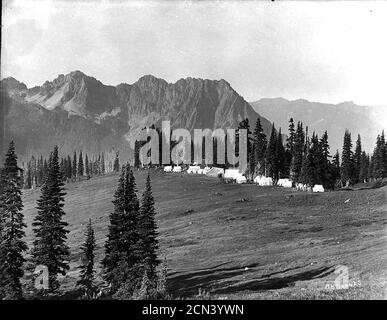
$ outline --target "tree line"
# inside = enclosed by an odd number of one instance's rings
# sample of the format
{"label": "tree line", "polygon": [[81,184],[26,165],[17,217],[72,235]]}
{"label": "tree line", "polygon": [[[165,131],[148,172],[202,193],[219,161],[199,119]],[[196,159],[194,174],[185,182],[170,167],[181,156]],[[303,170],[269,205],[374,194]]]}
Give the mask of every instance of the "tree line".
{"label": "tree line", "polygon": [[[166,298],[166,264],[165,259],[161,271],[157,271],[160,261],[157,254],[159,248],[155,218],[154,201],[149,173],[147,177],[145,189],[140,200],[138,199],[135,179],[131,168],[128,164],[122,167],[117,189],[114,195],[114,211],[109,215],[110,221],[108,236],[105,246],[105,256],[102,261],[103,277],[108,284],[110,294],[118,299]],[[47,170],[41,189],[41,195],[37,202],[37,213],[32,223],[34,238],[28,261],[32,271],[42,265],[48,270],[47,288],[33,287],[33,280],[28,288],[33,291],[33,298],[40,298],[58,294],[60,288],[59,275],[64,276],[69,269],[70,249],[67,244],[68,224],[64,219],[65,190],[58,152],[58,147],[55,147],[47,162]],[[21,191],[23,185],[22,176],[22,169],[18,166],[14,143],[11,141],[3,166],[0,170],[0,299],[22,299],[24,291],[21,280],[24,275],[28,248],[24,238],[26,225],[24,221]],[[76,285],[82,292],[84,298],[90,299],[96,296],[95,275],[95,256],[96,242],[91,220],[89,220],[85,232],[85,241],[81,248],[82,252],[82,262],[80,266],[80,275]]]}
{"label": "tree line", "polygon": [[367,154],[362,148],[361,135],[357,136],[356,145],[354,151],[350,132],[345,129],[341,159],[338,149],[332,157],[330,150],[327,130],[320,138],[314,131],[310,137],[308,127],[299,121],[296,125],[292,117],[289,121],[288,137],[285,142],[280,127],[277,131],[273,122],[269,139],[264,132],[259,118],[258,117],[254,129],[251,133],[248,118],[239,124],[238,129],[248,129],[248,175],[252,178],[259,175],[271,177],[275,182],[282,178],[289,178],[295,183],[301,183],[312,187],[317,184],[321,184],[326,188],[332,189],[355,184],[359,182],[368,182],[387,177],[387,144],[385,140],[384,131],[377,137],[376,144],[372,155]]}
{"label": "tree line", "polygon": [[[108,172],[119,172],[120,170],[119,154],[117,151],[114,161],[105,161],[105,156],[103,152],[97,156],[93,156],[90,159],[86,153],[84,157],[82,151],[80,151],[78,156],[75,150],[74,154],[63,157],[59,160],[59,164],[62,180],[68,182],[78,180],[85,178],[89,179],[94,176],[103,175]],[[48,159],[41,157],[37,159],[33,156],[31,156],[30,160],[27,161],[26,166],[23,162],[23,173],[22,180],[24,189],[29,189],[42,186],[43,183],[48,172]]]}
{"label": "tree line", "polygon": [[[368,154],[362,149],[361,136],[357,136],[356,144],[354,151],[350,132],[345,129],[341,154],[337,150],[331,155],[328,139],[328,132],[326,131],[319,137],[315,132],[309,133],[308,127],[300,121],[296,122],[290,117],[287,136],[285,140],[281,127],[277,130],[273,122],[269,137],[265,133],[258,117],[252,131],[248,118],[239,123],[236,133],[236,140],[235,155],[239,156],[239,129],[246,129],[248,137],[247,141],[248,167],[246,175],[251,181],[257,176],[264,176],[271,177],[275,183],[282,178],[290,178],[294,184],[300,183],[312,187],[317,184],[322,185],[326,188],[333,189],[351,185],[361,182],[368,182],[387,177],[387,147],[383,130],[376,140],[376,144],[372,154]],[[217,163],[217,138],[212,137],[213,158],[211,163],[207,163],[208,159],[205,159],[206,151],[205,137],[202,137],[202,163],[221,167],[226,169],[232,167],[225,156],[226,163]],[[134,167],[138,168],[142,166],[139,157],[141,147],[150,142],[151,137],[147,136],[147,141],[136,141],[134,151]],[[161,154],[161,144],[159,144],[159,161],[156,165],[151,163],[148,167],[158,167],[162,163]],[[150,128],[156,130],[161,142],[163,132],[153,124]],[[191,163],[195,162],[194,155],[194,144],[191,140]],[[171,149],[178,143],[169,137]],[[227,143],[225,143],[225,154],[227,154]],[[148,150],[148,156],[150,156],[150,150]]]}

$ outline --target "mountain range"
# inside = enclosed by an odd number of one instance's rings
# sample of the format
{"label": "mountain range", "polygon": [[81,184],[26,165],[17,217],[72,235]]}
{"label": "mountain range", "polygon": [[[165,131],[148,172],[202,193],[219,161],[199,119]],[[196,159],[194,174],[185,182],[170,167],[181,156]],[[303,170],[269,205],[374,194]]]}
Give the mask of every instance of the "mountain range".
{"label": "mountain range", "polygon": [[266,134],[270,134],[272,122],[286,134],[290,117],[307,125],[310,134],[314,131],[320,135],[327,129],[332,153],[337,149],[341,150],[344,131],[347,127],[351,132],[354,145],[357,134],[361,135],[363,148],[369,152],[373,149],[377,135],[386,127],[383,121],[387,113],[385,109],[359,106],[351,102],[344,102],[336,105],[309,101],[302,99],[291,101],[282,98],[264,99],[249,103],[231,87],[227,81],[190,78],[181,79],[174,83],[169,83],[162,79],[149,75],[145,75],[132,84],[123,83],[116,86],[106,85],[98,80],[79,71],[75,71],[66,75],[62,74],[52,81],[47,81],[40,86],[29,88],[23,83],[11,77],[1,80],[2,102],[0,125],[2,124],[0,146],[2,150],[11,139],[15,141],[19,157],[24,160],[32,156],[47,156],[54,145],[58,145],[62,154],[70,154],[80,150],[91,155],[97,155],[103,152],[109,157],[114,157],[119,150],[121,159],[125,161],[133,155],[133,143],[137,134],[142,128],[153,125],[160,128],[162,120],[169,120],[172,128],[198,129],[235,128],[241,120],[248,118],[253,129],[258,116]]}
{"label": "mountain range", "polygon": [[54,145],[58,145],[62,153],[69,154],[82,149],[84,153],[96,155],[103,152],[112,156],[118,150],[123,161],[133,153],[131,147],[137,133],[144,127],[154,125],[160,128],[162,120],[169,120],[172,128],[199,129],[236,128],[239,122],[247,117],[253,125],[259,116],[265,132],[270,134],[271,124],[266,118],[262,117],[224,80],[208,80],[191,78],[181,79],[174,84],[150,75],[143,76],[133,84],[122,83],[116,86],[105,85],[96,79],[86,75],[80,71],[75,71],[65,75],[60,75],[52,81],[47,81],[40,86],[29,88],[23,83],[13,78],[1,79],[1,88],[9,98],[2,109],[5,124],[4,145],[11,139],[15,141],[19,157],[25,159],[31,156],[47,155]]}

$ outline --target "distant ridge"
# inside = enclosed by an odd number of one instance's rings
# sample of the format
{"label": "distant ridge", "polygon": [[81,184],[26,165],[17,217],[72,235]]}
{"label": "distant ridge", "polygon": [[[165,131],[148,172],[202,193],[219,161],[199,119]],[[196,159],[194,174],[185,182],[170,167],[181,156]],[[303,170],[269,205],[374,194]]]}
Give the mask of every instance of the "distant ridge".
{"label": "distant ridge", "polygon": [[381,132],[383,128],[387,128],[387,122],[383,125],[381,119],[386,119],[387,109],[385,107],[384,113],[382,108],[369,107],[356,105],[353,101],[348,101],[337,104],[333,104],[313,102],[303,99],[292,100],[292,101],[282,98],[264,98],[250,103],[256,112],[273,121],[287,132],[289,117],[293,117],[295,121],[301,121],[309,127],[309,132],[316,131],[320,136],[327,129],[332,153],[337,149],[341,151],[345,129],[348,128],[351,132],[354,146],[358,134],[361,135],[363,147],[368,152],[372,151],[375,144],[377,135]]}

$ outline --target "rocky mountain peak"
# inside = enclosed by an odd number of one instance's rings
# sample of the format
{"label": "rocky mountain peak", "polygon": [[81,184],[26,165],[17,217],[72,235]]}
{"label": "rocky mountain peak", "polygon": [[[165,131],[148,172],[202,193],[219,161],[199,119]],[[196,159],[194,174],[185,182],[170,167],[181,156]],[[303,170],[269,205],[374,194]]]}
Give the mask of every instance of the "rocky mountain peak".
{"label": "rocky mountain peak", "polygon": [[19,81],[12,77],[8,77],[1,80],[1,87],[9,92],[16,92],[25,91],[27,90],[27,86],[22,82],[19,82]]}

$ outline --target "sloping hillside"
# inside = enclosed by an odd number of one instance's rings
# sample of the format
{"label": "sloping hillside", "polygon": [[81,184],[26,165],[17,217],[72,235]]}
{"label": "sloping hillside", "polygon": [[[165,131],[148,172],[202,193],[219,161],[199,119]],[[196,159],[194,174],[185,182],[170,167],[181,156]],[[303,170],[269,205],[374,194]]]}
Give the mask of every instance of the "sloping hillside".
{"label": "sloping hillside", "polygon": [[[294,293],[308,297],[324,297],[326,284],[334,281],[336,265],[348,266],[350,281],[356,285],[350,292],[350,298],[363,297],[373,297],[382,298],[386,287],[387,253],[387,187],[371,190],[331,192],[320,194],[298,192],[275,187],[258,187],[254,185],[221,184],[216,178],[152,172],[151,177],[156,204],[161,246],[161,255],[166,255],[168,260],[170,289],[175,296],[189,296],[197,293],[199,287],[216,295],[238,298],[291,298]],[[68,184],[65,209],[70,231],[68,242],[71,248],[71,269],[64,281],[65,287],[70,291],[74,286],[78,272],[76,268],[80,261],[80,246],[84,237],[84,229],[89,217],[93,221],[98,246],[97,261],[103,258],[103,248],[109,220],[108,216],[113,207],[111,201],[118,179],[118,175],[107,175],[76,183]],[[31,223],[36,212],[36,200],[39,196],[39,190],[28,190],[23,193],[24,209],[28,226],[28,242],[31,246],[32,235]],[[146,172],[138,171],[135,175],[140,193],[145,183]],[[334,292],[337,297],[348,292]],[[327,298],[332,297],[328,291]]]}

